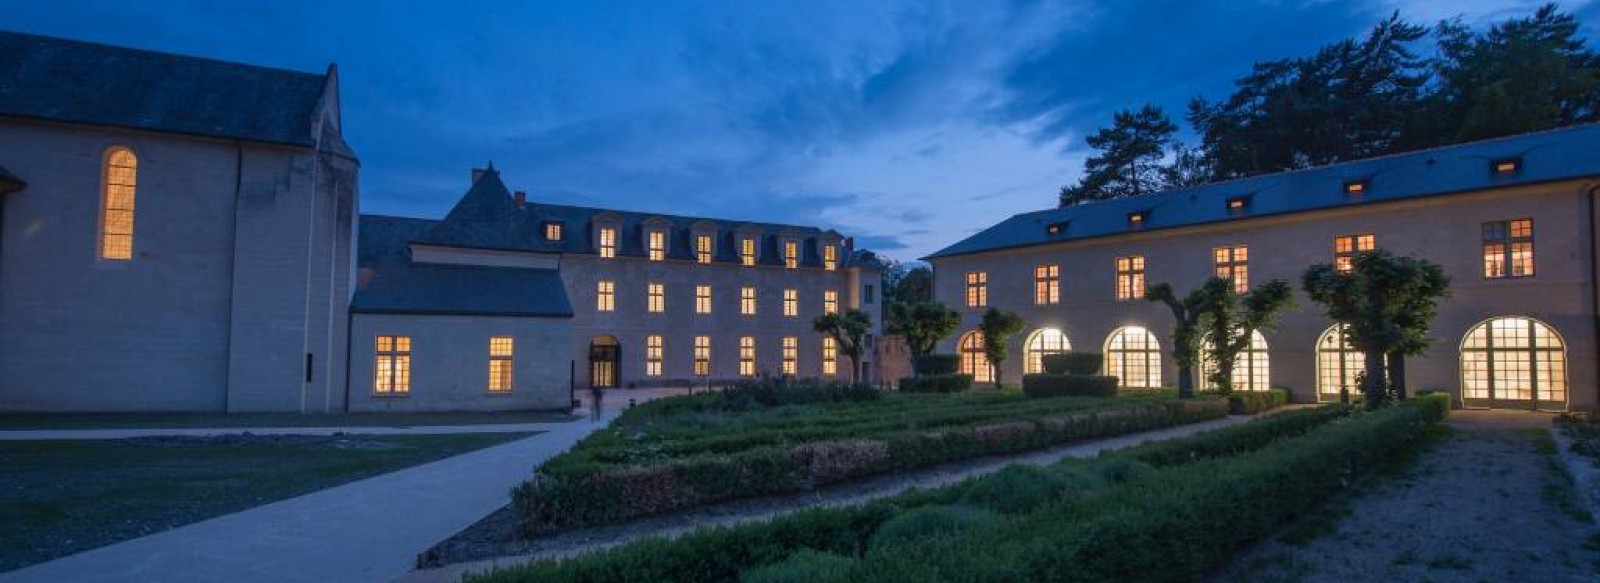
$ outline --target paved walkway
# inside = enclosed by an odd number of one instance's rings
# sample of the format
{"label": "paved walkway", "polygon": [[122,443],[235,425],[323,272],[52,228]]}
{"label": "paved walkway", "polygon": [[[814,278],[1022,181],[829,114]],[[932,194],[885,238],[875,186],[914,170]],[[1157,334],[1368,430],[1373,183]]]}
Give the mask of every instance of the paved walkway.
{"label": "paved walkway", "polygon": [[[416,555],[505,505],[510,488],[532,476],[533,467],[566,449],[616,416],[628,399],[648,400],[655,393],[619,392],[608,394],[605,419],[541,425],[546,433],[123,542],[0,575],[0,582],[79,583],[188,583],[388,582],[411,571]],[[282,428],[304,433],[306,428]],[[361,434],[377,428],[358,428]]]}
{"label": "paved walkway", "polygon": [[[1176,438],[1247,422],[1252,416],[1231,416],[1226,418],[1065,445],[1039,451],[955,462],[928,468],[859,480],[802,493],[725,502],[686,510],[662,516],[648,517],[625,524],[597,527],[553,535],[536,541],[536,549],[524,554],[448,565],[439,568],[415,571],[399,579],[396,583],[456,583],[467,573],[478,573],[539,560],[568,557],[652,537],[673,537],[702,528],[734,525],[763,520],[808,507],[852,505],[902,493],[913,488],[935,488],[994,472],[1016,463],[1046,465],[1068,458],[1088,458],[1108,450],[1120,449],[1148,442]],[[1298,408],[1286,407],[1267,414]]]}

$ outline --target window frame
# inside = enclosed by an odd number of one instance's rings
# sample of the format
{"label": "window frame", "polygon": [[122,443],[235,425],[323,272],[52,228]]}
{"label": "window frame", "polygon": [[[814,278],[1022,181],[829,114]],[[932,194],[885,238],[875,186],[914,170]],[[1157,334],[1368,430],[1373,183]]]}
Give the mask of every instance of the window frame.
{"label": "window frame", "polygon": [[598,280],[596,287],[596,308],[597,312],[615,312],[615,307],[616,285],[614,280]]}
{"label": "window frame", "polygon": [[[1480,227],[1482,268],[1480,274],[1484,280],[1526,279],[1536,277],[1537,269],[1534,220],[1530,217],[1484,222]],[[1518,256],[1521,249],[1526,249],[1526,262],[1519,262]],[[1519,223],[1525,223],[1525,234],[1517,235]],[[1491,264],[1499,267],[1499,274],[1491,273],[1490,268]],[[1491,227],[1496,228],[1498,232],[1495,237],[1490,235]],[[1490,247],[1501,248],[1491,256]],[[1518,273],[1519,265],[1525,266],[1525,273]],[[1496,261],[1492,264],[1491,257]]]}
{"label": "window frame", "polygon": [[1147,265],[1144,255],[1127,255],[1114,257],[1114,266],[1116,273],[1114,296],[1117,301],[1135,301],[1144,299],[1146,287],[1146,269]]}
{"label": "window frame", "polygon": [[[138,178],[140,167],[140,157],[130,146],[118,144],[107,147],[102,153],[99,214],[97,225],[96,256],[98,260],[120,262],[133,260],[137,218]],[[126,188],[126,208],[113,208],[113,188]],[[119,217],[126,216],[126,233],[113,233],[111,227],[114,216]],[[113,169],[126,169],[129,182],[113,184]],[[113,166],[113,159],[120,154],[125,154],[131,164]],[[119,244],[113,249],[112,241],[126,241],[125,247]]]}
{"label": "window frame", "polygon": [[604,259],[616,258],[617,239],[618,231],[615,227],[599,227],[598,232],[597,241],[599,256]]}
{"label": "window frame", "polygon": [[742,286],[740,300],[740,313],[744,316],[755,316],[758,312],[758,295],[756,286]]}
{"label": "window frame", "polygon": [[755,336],[742,336],[739,341],[739,367],[738,372],[741,377],[752,377],[756,376],[757,369],[756,362],[757,357]]}
{"label": "window frame", "polygon": [[554,242],[563,240],[564,231],[562,223],[557,221],[546,221],[544,224],[544,236],[546,240]]}
{"label": "window frame", "polygon": [[700,234],[696,236],[696,259],[699,264],[708,264],[712,263],[714,251],[714,246],[713,237],[708,234]]}
{"label": "window frame", "polygon": [[660,314],[665,312],[665,285],[660,283],[647,283],[647,313]]}
{"label": "window frame", "polygon": [[838,313],[839,298],[837,290],[824,290],[823,295],[823,306],[824,314]]}
{"label": "window frame", "polygon": [[823,246],[823,257],[824,269],[828,271],[835,271],[838,266],[838,258],[837,254],[838,250],[836,245],[828,244]]}
{"label": "window frame", "polygon": [[757,246],[755,237],[745,236],[740,236],[740,258],[742,266],[753,267],[758,264],[758,255],[759,251]]}
{"label": "window frame", "polygon": [[787,336],[782,338],[781,351],[781,368],[782,374],[792,376],[797,375],[798,361],[798,337],[792,336]]}
{"label": "window frame", "polygon": [[1059,264],[1048,263],[1036,265],[1034,271],[1034,305],[1058,305],[1060,301],[1059,277],[1060,269]]}
{"label": "window frame", "polygon": [[1249,292],[1249,254],[1248,245],[1240,244],[1217,247],[1213,249],[1214,277],[1232,280],[1236,293],[1243,294]]}
{"label": "window frame", "polygon": [[799,313],[798,304],[798,290],[793,288],[783,289],[782,296],[782,315],[785,317],[798,317]]}
{"label": "window frame", "polygon": [[823,376],[838,376],[838,343],[836,339],[831,336],[824,335],[822,338],[821,353],[822,351],[821,370]]}
{"label": "window frame", "polygon": [[692,354],[693,364],[693,371],[696,376],[705,377],[709,377],[711,373],[711,337],[708,335],[696,335],[693,340],[693,350]]}
{"label": "window frame", "polygon": [[653,229],[646,232],[647,246],[647,259],[651,261],[664,261],[666,257],[668,243],[667,242],[667,232],[657,229]]}
{"label": "window frame", "polygon": [[965,304],[968,309],[979,309],[988,307],[987,280],[987,271],[968,271],[965,275]]}
{"label": "window frame", "polygon": [[713,313],[712,297],[712,286],[708,285],[697,285],[695,288],[695,313],[708,315]]}
{"label": "window frame", "polygon": [[1333,240],[1334,264],[1336,271],[1346,274],[1352,270],[1355,257],[1362,252],[1369,252],[1376,249],[1375,240],[1375,235],[1371,233],[1366,234],[1346,235],[1335,236]]}
{"label": "window frame", "polygon": [[794,269],[798,268],[800,259],[799,254],[799,242],[793,239],[784,241],[784,260],[786,269]]}
{"label": "window frame", "polygon": [[664,339],[662,335],[653,334],[646,337],[645,356],[645,368],[644,373],[646,377],[663,377],[664,361]]}
{"label": "window frame", "polygon": [[493,394],[508,394],[514,392],[515,382],[515,338],[507,335],[491,335],[488,341],[489,361],[487,391]]}
{"label": "window frame", "polygon": [[374,396],[385,397],[403,397],[409,395],[411,387],[411,361],[414,347],[410,335],[390,334],[377,334],[374,341],[374,382],[372,390]]}

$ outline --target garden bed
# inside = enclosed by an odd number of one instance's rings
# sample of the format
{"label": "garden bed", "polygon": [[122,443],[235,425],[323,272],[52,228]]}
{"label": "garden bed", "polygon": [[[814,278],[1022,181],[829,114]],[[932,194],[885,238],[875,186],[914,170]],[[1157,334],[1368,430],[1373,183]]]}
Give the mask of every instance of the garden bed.
{"label": "garden bed", "polygon": [[[671,540],[651,539],[574,559],[534,563],[469,579],[476,582],[741,581],[1074,580],[1196,580],[1239,547],[1262,536],[1317,496],[1342,487],[1342,478],[1399,449],[1447,411],[1431,402],[1347,415],[1339,408],[1291,411],[1235,427],[1117,452],[1092,460],[1071,460],[1048,468],[1014,466],[990,476],[947,487],[901,495],[856,506],[808,510],[762,523],[704,530]],[[1151,551],[1164,560],[1150,563]]]}
{"label": "garden bed", "polygon": [[1160,397],[1026,399],[1016,392],[988,391],[960,394],[891,394],[869,397],[837,391],[817,399],[789,399],[780,390],[762,404],[747,390],[734,390],[732,395],[715,394],[657,400],[628,411],[608,428],[588,437],[569,452],[545,462],[534,480],[516,488],[512,497],[527,536],[614,522],[725,500],[802,491],[853,479],[989,455],[1036,450],[1054,445],[1224,417],[1227,401],[1215,399],[1181,401]]}

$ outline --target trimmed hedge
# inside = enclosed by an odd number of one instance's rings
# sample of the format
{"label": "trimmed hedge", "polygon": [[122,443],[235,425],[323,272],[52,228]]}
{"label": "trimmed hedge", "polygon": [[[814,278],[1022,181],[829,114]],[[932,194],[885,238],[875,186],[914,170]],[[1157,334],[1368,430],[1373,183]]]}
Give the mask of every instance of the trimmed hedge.
{"label": "trimmed hedge", "polygon": [[[541,561],[466,578],[474,583],[623,583],[635,581],[689,582],[728,582],[741,580],[741,574],[772,573],[764,567],[780,566],[778,572],[789,572],[793,555],[801,553],[825,553],[847,557],[867,556],[872,540],[889,521],[918,508],[958,505],[966,498],[992,498],[981,492],[994,488],[990,481],[1002,479],[996,474],[930,490],[916,490],[854,506],[810,508],[765,521],[697,530],[672,539],[651,538],[573,558]],[[1273,432],[1288,431],[1300,436],[1311,428],[1284,421],[1288,419],[1310,420],[1311,414],[1321,412],[1322,423],[1342,417],[1343,409],[1329,408],[1290,412],[1193,436],[1159,442],[1162,464],[1179,467],[1188,460],[1203,459],[1220,450],[1217,443],[1230,443],[1235,453],[1246,453],[1250,444],[1265,445],[1279,441]],[[1158,480],[1164,471],[1122,455],[1152,451],[1148,445],[1106,454],[1094,460],[1067,460],[1052,469],[1074,484],[1054,503],[1076,508],[1117,487],[1100,485],[1091,475],[1106,476],[1106,483]],[[836,577],[829,568],[819,581],[853,581],[852,577]],[[1185,453],[1186,447],[1197,448],[1193,455]],[[828,567],[843,563],[829,559]]]}
{"label": "trimmed hedge", "polygon": [[1063,374],[1098,375],[1104,363],[1104,355],[1099,353],[1074,352],[1041,355],[1042,365],[1047,374]]}
{"label": "trimmed hedge", "polygon": [[1047,374],[1028,374],[1023,377],[1022,390],[1025,395],[1031,398],[1066,397],[1108,397],[1116,395],[1118,387],[1118,378],[1113,376],[1105,376],[1074,374]]}
{"label": "trimmed hedge", "polygon": [[1227,397],[1230,404],[1230,414],[1241,415],[1252,415],[1276,408],[1289,402],[1290,394],[1288,390],[1280,388],[1273,388],[1266,391],[1233,391]]}
{"label": "trimmed hedge", "polygon": [[[1027,451],[1080,440],[1105,437],[1225,417],[1226,401],[1219,399],[1164,401],[1134,399],[1105,402],[1090,401],[1089,409],[1059,409],[1019,400],[1020,408],[987,415],[992,421],[959,426],[900,422],[896,429],[872,433],[830,427],[846,437],[736,449],[698,447],[702,453],[645,465],[560,462],[542,467],[533,480],[514,487],[511,495],[525,534],[536,535],[582,526],[609,523],[731,499],[802,491],[847,480],[989,455]],[[911,400],[951,399],[956,397],[919,397]],[[1074,401],[1063,400],[1060,407],[1075,407]],[[962,411],[953,414],[977,415],[982,412]],[[741,436],[724,436],[737,443]]]}
{"label": "trimmed hedge", "polygon": [[1127,449],[1108,452],[1101,455],[1141,461],[1158,467],[1176,465],[1200,460],[1225,457],[1259,449],[1279,440],[1297,437],[1325,424],[1343,417],[1351,410],[1334,404],[1315,408],[1278,413],[1225,429],[1205,432],[1180,440],[1155,441]]}
{"label": "trimmed hedge", "polygon": [[913,372],[919,376],[925,376],[953,374],[959,372],[960,356],[948,354],[930,354],[912,358]]}
{"label": "trimmed hedge", "polygon": [[910,377],[901,380],[898,386],[898,391],[912,393],[954,393],[966,391],[970,389],[974,381],[973,375],[963,374],[941,374]]}

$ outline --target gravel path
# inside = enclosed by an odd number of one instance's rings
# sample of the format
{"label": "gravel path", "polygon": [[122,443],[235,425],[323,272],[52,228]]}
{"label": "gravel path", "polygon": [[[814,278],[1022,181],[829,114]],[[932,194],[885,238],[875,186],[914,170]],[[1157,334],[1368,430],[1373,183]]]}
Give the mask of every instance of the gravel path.
{"label": "gravel path", "polygon": [[1366,478],[1366,492],[1333,500],[1326,508],[1241,558],[1234,569],[1217,578],[1222,581],[1328,583],[1349,581],[1420,582],[1592,582],[1600,580],[1600,535],[1556,456],[1549,432],[1551,416],[1529,413],[1457,411],[1448,423],[1451,431],[1395,475]]}
{"label": "gravel path", "polygon": [[938,487],[993,472],[1014,463],[1049,464],[1069,457],[1082,458],[1096,455],[1101,451],[1124,448],[1146,442],[1185,436],[1249,421],[1250,416],[1232,416],[1223,419],[1069,445],[1015,456],[997,456],[941,465],[925,470],[871,478],[799,494],[733,501],[666,515],[651,517],[624,524],[572,531],[533,540],[514,541],[515,518],[506,508],[430,551],[433,559],[448,565],[415,571],[397,580],[404,583],[457,582],[463,575],[543,559],[572,556],[653,536],[674,536],[703,527],[733,525],[765,519],[806,507],[856,504],[918,488]]}

